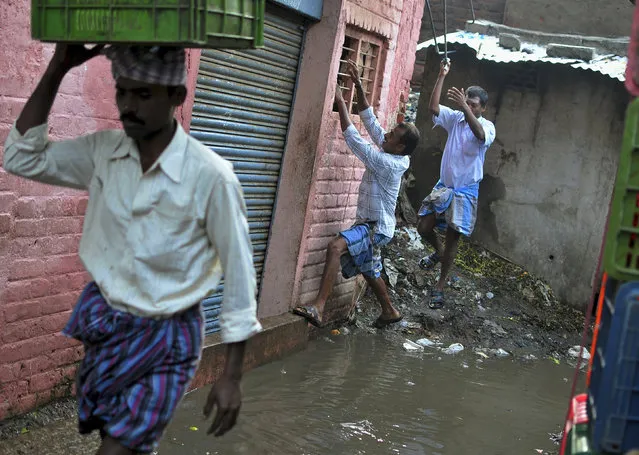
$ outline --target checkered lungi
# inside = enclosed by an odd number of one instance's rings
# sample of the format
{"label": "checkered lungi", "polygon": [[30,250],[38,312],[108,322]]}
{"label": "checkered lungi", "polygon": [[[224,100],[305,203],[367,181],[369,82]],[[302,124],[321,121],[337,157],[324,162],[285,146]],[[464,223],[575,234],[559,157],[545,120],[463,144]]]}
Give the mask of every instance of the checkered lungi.
{"label": "checkered lungi", "polygon": [[381,258],[381,247],[390,242],[391,238],[379,233],[374,233],[372,227],[366,223],[357,223],[350,228],[339,233],[346,241],[348,249],[348,254],[343,254],[340,260],[343,277],[347,279],[355,276],[360,273],[368,277],[375,278],[379,278],[383,268]]}
{"label": "checkered lungi", "polygon": [[434,212],[439,219],[444,218],[448,226],[460,233],[467,236],[472,234],[476,222],[477,214],[478,194],[479,184],[475,184],[464,188],[455,190],[447,187],[439,180],[433,190],[423,201],[421,207],[418,212],[418,216],[425,216]]}

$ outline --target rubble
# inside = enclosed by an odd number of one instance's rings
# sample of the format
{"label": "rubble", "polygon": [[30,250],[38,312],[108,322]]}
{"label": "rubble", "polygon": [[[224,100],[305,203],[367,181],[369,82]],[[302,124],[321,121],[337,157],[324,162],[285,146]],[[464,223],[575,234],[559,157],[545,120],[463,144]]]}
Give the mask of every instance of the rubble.
{"label": "rubble", "polygon": [[414,123],[416,118],[419,98],[420,96],[420,92],[412,92],[412,89],[409,94],[407,103],[406,104],[405,121],[409,123]]}
{"label": "rubble", "polygon": [[[418,248],[416,243],[421,240],[414,227],[402,226],[397,229],[393,241],[381,249],[385,268],[382,275],[389,285],[389,294],[394,305],[402,312],[405,322],[384,328],[385,334],[398,337],[398,344],[407,349],[437,348],[436,343],[446,346],[457,343],[471,350],[481,346],[481,352],[489,358],[512,357],[526,361],[570,358],[569,349],[579,343],[584,314],[556,300],[549,286],[520,267],[474,245],[462,238],[449,284],[445,290],[446,304],[442,310],[432,310],[428,308],[429,291],[436,282],[439,272],[439,265],[430,271],[424,271],[418,266],[419,259],[430,252],[430,247]],[[357,327],[374,334],[377,330],[370,327],[379,314],[379,305],[371,290],[367,289],[357,302]],[[409,340],[417,347],[406,347]]]}

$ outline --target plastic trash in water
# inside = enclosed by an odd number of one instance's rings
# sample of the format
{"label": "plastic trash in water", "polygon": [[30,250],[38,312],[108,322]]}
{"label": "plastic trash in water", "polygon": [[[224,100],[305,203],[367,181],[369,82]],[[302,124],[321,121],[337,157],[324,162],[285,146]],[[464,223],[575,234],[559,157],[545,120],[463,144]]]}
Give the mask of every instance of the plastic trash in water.
{"label": "plastic trash in water", "polygon": [[455,344],[451,344],[448,348],[444,349],[443,350],[444,353],[449,355],[456,354],[464,350],[464,346],[462,344],[458,343],[453,343]]}
{"label": "plastic trash in water", "polygon": [[489,299],[489,300],[494,298],[494,294],[491,292],[487,292],[486,294],[486,298]]}
{"label": "plastic trash in water", "polygon": [[416,343],[421,346],[426,347],[430,347],[441,346],[442,344],[443,343],[436,342],[431,340],[427,338],[422,338],[418,340],[417,339]]}
{"label": "plastic trash in water", "polygon": [[498,357],[505,357],[510,356],[510,353],[501,348],[494,350],[494,355]]}
{"label": "plastic trash in water", "polygon": [[403,344],[403,348],[407,351],[412,352],[419,351],[423,351],[424,347],[410,340],[406,339],[404,343]]}
{"label": "plastic trash in water", "polygon": [[[580,355],[581,347],[579,346],[574,346],[569,349],[568,354],[573,358],[577,359]],[[590,360],[591,355],[588,349],[584,349],[581,355],[582,359],[585,360]]]}

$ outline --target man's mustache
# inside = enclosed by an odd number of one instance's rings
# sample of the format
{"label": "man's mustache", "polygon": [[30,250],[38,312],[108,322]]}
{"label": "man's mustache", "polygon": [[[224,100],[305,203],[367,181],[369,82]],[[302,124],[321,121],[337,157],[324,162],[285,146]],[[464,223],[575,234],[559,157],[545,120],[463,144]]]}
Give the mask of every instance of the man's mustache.
{"label": "man's mustache", "polygon": [[144,125],[144,121],[143,121],[132,114],[123,114],[120,116],[120,120],[124,122],[124,121],[128,121],[128,122],[140,124],[140,125]]}

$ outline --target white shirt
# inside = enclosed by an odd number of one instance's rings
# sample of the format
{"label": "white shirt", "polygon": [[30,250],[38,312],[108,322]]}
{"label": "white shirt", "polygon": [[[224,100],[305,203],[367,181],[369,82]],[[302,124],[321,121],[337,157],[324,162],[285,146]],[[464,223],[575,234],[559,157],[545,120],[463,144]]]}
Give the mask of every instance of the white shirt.
{"label": "white shirt", "polygon": [[187,134],[179,124],[171,142],[153,166],[143,175],[135,142],[119,130],[108,130],[61,142],[48,142],[46,124],[28,130],[22,137],[14,125],[5,143],[3,164],[6,171],[44,183],[88,190],[89,196],[79,253],[81,260],[109,303],[116,309],[147,317],[166,317],[191,307],[215,290],[225,272],[224,297],[221,318],[221,329],[224,343],[244,341],[261,330],[256,314],[256,279],[242,189],[230,163]]}
{"label": "white shirt", "polygon": [[401,184],[401,178],[410,165],[410,156],[393,155],[385,152],[381,149],[385,133],[374,114],[371,107],[359,113],[361,119],[375,146],[364,140],[356,128],[351,124],[344,132],[345,141],[351,150],[364,164],[366,168],[359,188],[358,205],[356,215],[357,221],[376,221],[375,232],[393,238],[396,223],[395,212],[396,204]]}
{"label": "white shirt", "polygon": [[493,123],[483,117],[477,118],[484,129],[485,141],[481,141],[475,136],[466,120],[463,112],[451,109],[441,104],[439,115],[433,115],[434,125],[443,127],[448,133],[448,137],[441,162],[440,177],[441,182],[449,188],[458,189],[480,182],[483,178],[483,168],[486,152],[494,140],[496,132]]}

